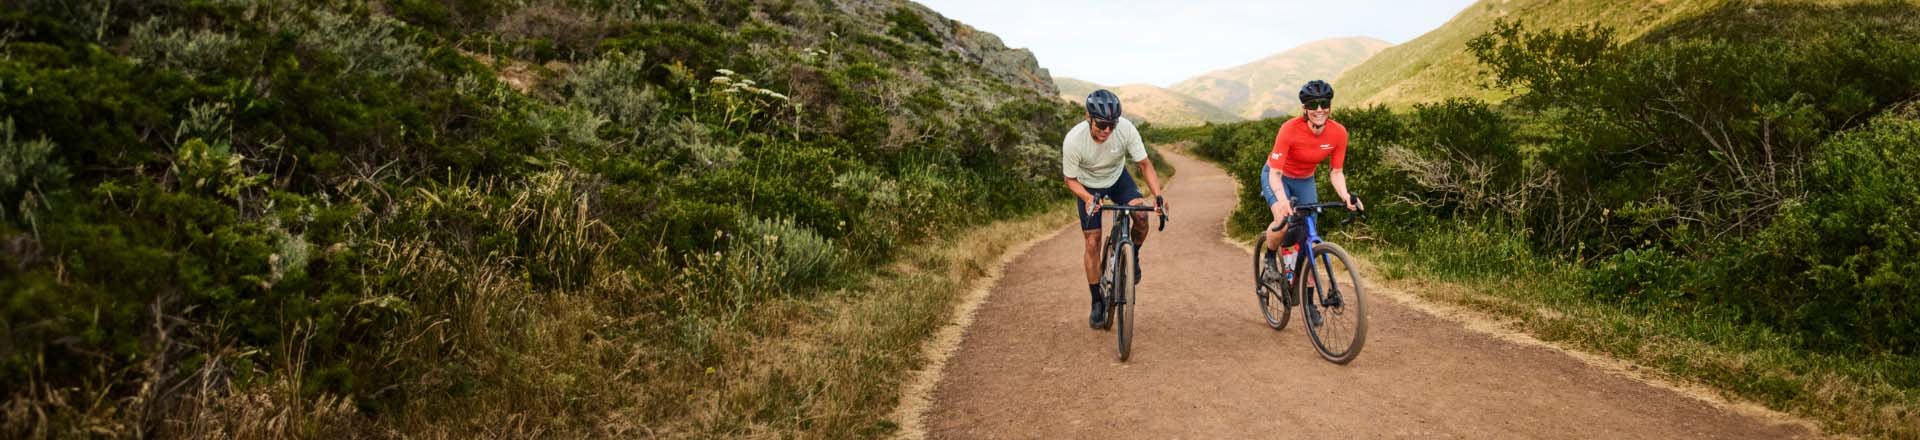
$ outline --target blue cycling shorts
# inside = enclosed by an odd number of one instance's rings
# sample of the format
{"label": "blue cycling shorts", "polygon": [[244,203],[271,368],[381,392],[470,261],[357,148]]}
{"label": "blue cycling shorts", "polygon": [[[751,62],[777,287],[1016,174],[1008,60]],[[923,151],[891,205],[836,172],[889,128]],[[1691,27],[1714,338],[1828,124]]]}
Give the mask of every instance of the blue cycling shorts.
{"label": "blue cycling shorts", "polygon": [[[1317,203],[1317,188],[1313,178],[1297,178],[1282,176],[1281,189],[1286,196],[1296,198],[1295,204],[1308,204]],[[1270,207],[1282,200],[1277,197],[1273,187],[1269,181],[1270,175],[1270,168],[1263,166],[1260,174],[1261,190],[1262,196]]]}

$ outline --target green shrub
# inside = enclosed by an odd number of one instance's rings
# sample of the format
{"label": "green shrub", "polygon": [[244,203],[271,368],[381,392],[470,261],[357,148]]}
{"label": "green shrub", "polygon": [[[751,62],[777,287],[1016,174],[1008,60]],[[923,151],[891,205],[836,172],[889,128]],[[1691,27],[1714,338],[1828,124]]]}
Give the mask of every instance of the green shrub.
{"label": "green shrub", "polygon": [[[21,200],[24,192],[44,186],[57,188],[62,185],[69,174],[64,165],[51,160],[57,145],[43,137],[36,139],[28,139],[23,136],[16,137],[16,129],[12,117],[0,121],[0,200]],[[24,214],[21,206],[2,206],[0,213],[7,213],[6,218]]]}
{"label": "green shrub", "polygon": [[921,16],[910,7],[899,7],[885,17],[894,25],[888,30],[888,34],[903,40],[916,40],[936,46],[940,44],[939,37],[935,36]]}
{"label": "green shrub", "polygon": [[[1503,86],[1526,92],[1518,101],[1550,118],[1564,130],[1541,160],[1564,179],[1560,192],[1592,196],[1550,199],[1552,212],[1602,213],[1624,209],[1630,205],[1671,204],[1671,215],[1657,219],[1598,219],[1591,215],[1534,215],[1529,225],[1539,231],[1566,230],[1569,234],[1543,234],[1543,245],[1583,248],[1600,254],[1635,247],[1642,237],[1618,232],[1647,227],[1669,245],[1682,245],[1693,233],[1750,233],[1766,224],[1776,207],[1804,192],[1799,175],[1821,139],[1855,124],[1920,90],[1920,44],[1912,44],[1913,29],[1887,17],[1920,17],[1911,6],[1835,7],[1808,5],[1766,5],[1721,7],[1699,19],[1680,22],[1629,44],[1617,44],[1605,29],[1527,31],[1521,25],[1506,25],[1474,41],[1475,53],[1494,70]],[[1693,27],[1745,28],[1737,41],[1695,32]],[[1803,14],[1802,20],[1779,20],[1781,14]],[[1748,26],[1755,23],[1779,24],[1764,31]]]}
{"label": "green shrub", "polygon": [[811,230],[797,225],[791,219],[767,220],[753,218],[740,222],[743,226],[734,250],[743,263],[754,266],[756,270],[777,278],[779,283],[798,291],[820,284],[837,275],[844,256],[832,242]]}
{"label": "green shrub", "polygon": [[132,58],[145,63],[151,63],[164,68],[177,70],[190,77],[194,77],[225,69],[232,53],[239,49],[244,43],[243,39],[223,33],[204,29],[190,30],[177,28],[163,34],[163,22],[156,17],[136,26],[131,30]]}
{"label": "green shrub", "polygon": [[1725,267],[1714,281],[1721,294],[1717,300],[1741,305],[1755,322],[1770,323],[1807,336],[1813,347],[1832,350],[1858,349],[1907,355],[1920,354],[1920,329],[1912,317],[1920,315],[1920,265],[1911,257],[1920,251],[1920,223],[1913,207],[1920,206],[1920,198],[1913,189],[1920,184],[1920,109],[1910,104],[1873,120],[1867,127],[1843,133],[1822,145],[1809,167],[1807,197],[1789,205],[1773,223],[1742,246],[1732,247],[1715,261]]}
{"label": "green shrub", "polygon": [[310,50],[329,52],[344,59],[345,65],[338,71],[342,76],[362,72],[376,80],[394,80],[424,69],[424,49],[413,42],[403,22],[381,15],[359,17],[319,10],[309,15],[310,22],[302,23],[294,28],[301,46]]}
{"label": "green shrub", "polygon": [[577,66],[567,81],[569,102],[588,109],[606,118],[613,124],[626,127],[636,132],[643,133],[656,122],[662,109],[652,86],[644,82],[645,67],[643,63],[644,55],[627,55],[620,53],[610,53],[605,56]]}
{"label": "green shrub", "polygon": [[1689,282],[1694,264],[1664,249],[1650,248],[1646,249],[1630,249],[1610,256],[1603,260],[1594,263],[1589,271],[1585,273],[1589,289],[1595,296],[1634,306],[1658,305],[1682,305],[1684,291],[1683,284]]}

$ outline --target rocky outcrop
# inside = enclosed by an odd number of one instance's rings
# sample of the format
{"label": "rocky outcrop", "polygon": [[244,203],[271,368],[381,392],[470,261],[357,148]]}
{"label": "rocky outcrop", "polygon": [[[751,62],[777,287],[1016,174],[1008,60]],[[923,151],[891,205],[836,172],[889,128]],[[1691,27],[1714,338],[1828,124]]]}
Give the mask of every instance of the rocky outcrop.
{"label": "rocky outcrop", "polygon": [[935,38],[941,49],[959,55],[962,60],[980,67],[989,74],[1018,89],[1029,91],[1039,96],[1052,97],[1058,93],[1048,70],[1041,67],[1032,52],[1023,48],[1008,48],[998,36],[946,17],[920,4],[898,0],[840,0],[835,3],[841,11],[873,20],[883,30],[892,25],[889,15],[902,10],[915,14]]}
{"label": "rocky outcrop", "polygon": [[1054,96],[1059,92],[1052,82],[1050,73],[1039,65],[1037,59],[1030,50],[1023,48],[1008,48],[996,35],[978,30],[958,21],[946,20],[954,38],[949,50],[956,50],[970,61],[977,63],[994,75],[1017,87],[1031,90],[1043,96]]}

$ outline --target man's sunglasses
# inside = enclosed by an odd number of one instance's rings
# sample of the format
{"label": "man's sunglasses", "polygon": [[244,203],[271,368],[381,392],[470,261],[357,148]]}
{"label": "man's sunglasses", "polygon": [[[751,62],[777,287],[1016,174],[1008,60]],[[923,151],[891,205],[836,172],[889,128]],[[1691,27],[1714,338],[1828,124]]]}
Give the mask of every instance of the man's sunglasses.
{"label": "man's sunglasses", "polygon": [[1325,109],[1330,108],[1331,103],[1330,100],[1323,100],[1314,100],[1306,102],[1305,105],[1306,109],[1313,110]]}
{"label": "man's sunglasses", "polygon": [[1116,121],[1106,121],[1095,119],[1091,121],[1093,128],[1104,131],[1112,129],[1116,123]]}

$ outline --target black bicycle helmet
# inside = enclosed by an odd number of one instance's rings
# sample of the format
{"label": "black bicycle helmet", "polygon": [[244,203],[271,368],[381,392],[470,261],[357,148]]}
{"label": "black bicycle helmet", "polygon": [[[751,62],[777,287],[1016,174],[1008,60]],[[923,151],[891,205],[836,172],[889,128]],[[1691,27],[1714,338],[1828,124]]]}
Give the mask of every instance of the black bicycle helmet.
{"label": "black bicycle helmet", "polygon": [[1086,111],[1093,119],[1104,121],[1115,121],[1122,115],[1122,108],[1119,98],[1111,92],[1105,89],[1099,89],[1088,95],[1085,102]]}
{"label": "black bicycle helmet", "polygon": [[1299,101],[1304,104],[1310,101],[1322,99],[1331,101],[1334,96],[1334,90],[1329,84],[1321,80],[1312,80],[1304,85],[1299,92]]}

